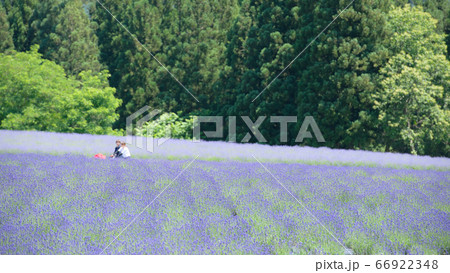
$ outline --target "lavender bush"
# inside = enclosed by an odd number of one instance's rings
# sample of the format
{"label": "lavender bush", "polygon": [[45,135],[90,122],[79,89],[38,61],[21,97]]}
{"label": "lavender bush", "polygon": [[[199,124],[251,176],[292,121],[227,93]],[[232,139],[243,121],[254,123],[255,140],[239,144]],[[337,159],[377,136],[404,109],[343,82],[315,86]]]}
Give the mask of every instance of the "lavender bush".
{"label": "lavender bush", "polygon": [[[171,184],[165,192],[140,215],[134,223],[105,250],[103,254],[344,254],[344,249],[256,162],[218,162],[197,160]],[[14,154],[2,153],[0,157],[0,254],[99,254],[179,173],[188,164],[188,160],[142,159],[118,160],[98,160],[82,155]],[[397,169],[377,167],[335,166],[275,163],[265,163],[268,169],[348,248],[356,254],[450,254],[450,225],[449,172],[432,170]],[[3,132],[1,149],[5,149],[5,138],[18,141],[12,147],[18,150],[39,150],[58,153],[71,152],[91,153],[104,150],[109,151],[109,144],[115,138],[44,133]],[[256,154],[257,148],[274,151],[286,148],[251,145],[240,145]],[[221,144],[214,153],[226,156],[225,145],[232,154],[235,145]],[[182,145],[177,140],[166,148],[166,154],[176,153],[172,145]],[[414,157],[415,163],[426,163],[425,159]],[[449,162],[443,159],[432,161],[437,164]],[[332,154],[331,150],[316,149],[326,154]],[[278,158],[273,154],[266,154],[266,159]],[[348,151],[347,160],[354,160]],[[306,148],[292,148],[302,152]],[[389,160],[389,155],[380,155]],[[334,155],[340,159],[346,156]],[[310,158],[315,155],[303,155]]]}
{"label": "lavender bush", "polygon": [[[129,147],[134,157],[149,158],[187,159],[199,155],[199,159],[219,161],[254,161],[253,155],[262,161],[271,162],[299,163],[337,165],[354,165],[427,168],[450,170],[450,158],[437,158],[426,156],[416,156],[408,154],[400,154],[323,148],[276,146],[272,146],[256,144],[244,144],[220,142],[205,142],[195,143],[189,140],[179,140],[173,139],[156,148],[153,154],[131,145]],[[114,147],[114,141],[118,138],[125,142],[125,137],[89,135],[85,134],[71,134],[44,132],[14,131],[0,130],[0,151],[7,152],[34,152],[56,154],[79,154],[90,156],[98,153],[111,154]]]}

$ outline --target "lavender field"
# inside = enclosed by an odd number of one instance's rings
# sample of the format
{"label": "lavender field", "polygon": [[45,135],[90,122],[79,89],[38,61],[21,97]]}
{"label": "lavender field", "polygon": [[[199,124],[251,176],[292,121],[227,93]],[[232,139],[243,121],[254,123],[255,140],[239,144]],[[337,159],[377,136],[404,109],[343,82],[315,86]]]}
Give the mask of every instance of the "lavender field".
{"label": "lavender field", "polygon": [[[0,254],[295,254],[450,254],[450,159],[325,149],[276,147],[222,143],[195,143],[179,140],[165,143],[160,153],[150,154],[131,147],[132,153],[138,157],[127,160],[99,160],[91,157],[97,152],[110,153],[115,137],[29,132],[0,131]],[[262,161],[261,165],[252,155]]]}
{"label": "lavender field", "polygon": [[[319,164],[324,165],[381,166],[399,168],[430,169],[436,169],[450,171],[450,158],[423,156],[416,156],[408,154],[385,153],[377,152],[332,149],[325,147],[320,148],[283,146],[272,146],[257,144],[246,144],[209,141],[196,143],[186,140],[171,139],[162,145],[155,148],[154,153],[150,153],[143,149],[139,149],[134,146],[129,146],[134,158],[191,159],[197,155],[204,160],[212,161],[255,162],[253,155],[264,162]],[[0,151],[16,153],[31,152],[59,155],[68,153],[89,156],[99,153],[111,154],[117,136],[104,136],[84,134],[74,134],[0,130]]]}

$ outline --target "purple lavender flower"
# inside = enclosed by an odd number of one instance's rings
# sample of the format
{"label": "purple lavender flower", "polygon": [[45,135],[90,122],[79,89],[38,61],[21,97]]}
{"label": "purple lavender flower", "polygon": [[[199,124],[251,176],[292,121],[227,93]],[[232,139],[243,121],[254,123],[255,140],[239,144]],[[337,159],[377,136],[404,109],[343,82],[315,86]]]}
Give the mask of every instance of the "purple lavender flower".
{"label": "purple lavender flower", "polygon": [[[450,245],[449,196],[449,171],[401,169],[378,167],[336,166],[277,163],[263,163],[286,188],[277,183],[257,162],[218,162],[197,160],[179,176],[189,160],[144,159],[118,160],[99,160],[81,155],[58,155],[23,153],[12,154],[2,153],[0,157],[0,254],[98,254],[141,212],[140,216],[105,250],[103,254],[343,254],[344,250],[318,222],[322,223],[340,242],[357,254],[449,254]],[[142,211],[177,175],[176,180],[146,209]],[[317,219],[313,218],[286,190],[294,195]],[[60,140],[69,144],[73,140]]]}
{"label": "purple lavender flower", "polygon": [[[221,161],[254,161],[252,154],[262,161],[270,162],[301,163],[335,165],[394,166],[399,167],[406,166],[416,168],[436,168],[450,170],[450,159],[425,156],[417,156],[406,154],[385,153],[356,150],[344,150],[324,148],[277,146],[272,146],[257,144],[244,144],[221,142],[203,142],[195,143],[189,140],[181,140],[171,139],[162,145],[155,148],[154,153],[150,153],[143,149],[139,149],[133,145],[129,145],[130,150],[133,157],[144,158],[160,158],[189,159],[199,154],[199,159]],[[0,130],[0,151],[17,152],[34,152],[56,154],[82,154],[88,156],[92,156],[98,153],[102,153],[108,155],[112,153],[115,141],[119,137],[81,134],[74,134],[43,132],[17,131]]]}

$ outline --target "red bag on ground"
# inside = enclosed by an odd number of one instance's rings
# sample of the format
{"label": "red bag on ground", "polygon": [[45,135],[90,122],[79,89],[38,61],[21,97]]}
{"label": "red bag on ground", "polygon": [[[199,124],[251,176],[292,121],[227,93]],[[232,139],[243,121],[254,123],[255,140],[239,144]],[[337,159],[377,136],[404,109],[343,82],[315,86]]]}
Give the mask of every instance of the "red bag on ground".
{"label": "red bag on ground", "polygon": [[94,158],[106,159],[106,156],[100,153],[95,155],[94,154]]}

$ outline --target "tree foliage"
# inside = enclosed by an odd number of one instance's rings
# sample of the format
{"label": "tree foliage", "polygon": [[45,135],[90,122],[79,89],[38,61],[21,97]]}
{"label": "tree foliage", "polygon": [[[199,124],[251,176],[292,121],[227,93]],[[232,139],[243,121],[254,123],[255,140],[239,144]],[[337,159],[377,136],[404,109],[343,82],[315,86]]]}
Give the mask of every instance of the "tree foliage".
{"label": "tree foliage", "polygon": [[33,16],[31,25],[34,35],[33,44],[40,44],[40,51],[46,59],[52,60],[63,67],[68,75],[78,75],[81,71],[90,70],[95,73],[102,71],[102,66],[99,61],[100,52],[98,46],[98,40],[95,31],[95,23],[91,22],[81,0],[51,0],[40,2],[37,6]]}
{"label": "tree foliage", "polygon": [[141,136],[150,136],[156,138],[166,138],[168,137],[178,139],[192,139],[193,123],[193,117],[185,118],[180,117],[178,114],[171,112],[167,113],[163,113],[155,119],[147,122],[140,127],[136,129],[136,135]]}
{"label": "tree foliage", "polygon": [[30,45],[31,34],[30,30],[31,18],[35,10],[38,0],[2,0],[5,9],[8,16],[9,23],[11,31],[13,35],[13,40],[16,50],[20,51],[24,51],[29,49],[31,44]]}
{"label": "tree foliage", "polygon": [[374,107],[380,111],[379,116],[380,126],[384,129],[382,139],[388,150],[407,152],[418,154],[450,155],[450,144],[448,140],[450,129],[449,93],[450,87],[450,63],[445,57],[446,47],[443,35],[436,32],[437,20],[433,19],[429,13],[425,13],[421,8],[404,6],[406,7],[392,10],[388,15],[388,28],[392,34],[386,44],[392,53],[392,57],[382,70],[383,79],[382,86],[375,94]]}
{"label": "tree foliage", "polygon": [[33,46],[30,52],[22,53],[13,52],[9,54],[0,54],[0,102],[2,106],[0,112],[0,126],[5,129],[55,131],[60,132],[103,134],[112,133],[111,126],[118,117],[114,110],[120,105],[120,100],[114,97],[115,89],[108,86],[107,78],[109,75],[105,72],[94,75],[89,71],[80,72],[79,80],[72,77],[67,77],[62,67],[51,61],[43,59],[38,52],[38,46]]}
{"label": "tree foliage", "polygon": [[11,33],[9,26],[9,22],[7,17],[6,12],[2,5],[0,5],[0,52],[3,52],[9,49],[13,49],[15,47],[14,46]]}
{"label": "tree foliage", "polygon": [[[118,94],[125,102],[119,110],[121,119],[117,126],[123,126],[126,116],[145,105],[162,108],[166,111],[181,111],[188,113],[202,109],[208,108],[214,95],[210,92],[222,69],[222,62],[227,32],[237,10],[237,1],[200,1],[196,0],[182,1],[139,0],[135,1],[130,0],[124,1],[111,0],[101,2],[133,35],[132,37],[101,5],[97,4],[94,18],[99,26],[97,33],[102,53],[102,59],[107,65],[112,74],[111,85],[118,89]],[[193,98],[189,93],[190,91],[199,101]]]}
{"label": "tree foliage", "polygon": [[347,1],[320,1],[320,9],[315,9],[313,23],[320,22],[320,29],[341,12],[341,14],[332,27],[311,46],[309,53],[304,55],[301,59],[292,69],[302,70],[297,98],[299,115],[311,115],[315,117],[329,146],[340,148],[377,148],[374,139],[380,129],[369,122],[374,114],[371,110],[370,94],[376,90],[378,82],[378,72],[388,57],[388,52],[383,45],[383,41],[387,38],[384,13],[387,9],[389,2],[385,1],[362,0],[354,2],[348,9],[344,10],[347,5]]}
{"label": "tree foliage", "polygon": [[[349,4],[344,1],[327,1],[314,2],[306,1],[249,1],[245,10],[241,10],[241,14],[231,30],[243,36],[239,38],[234,36],[228,46],[227,64],[231,67],[225,69],[219,90],[230,104],[225,107],[227,114],[256,116],[281,115],[298,116],[298,120],[303,120],[304,116],[313,115],[324,133],[328,146],[345,148],[366,147],[371,145],[373,133],[360,127],[361,120],[372,114],[365,111],[369,103],[365,97],[376,88],[377,78],[379,68],[387,58],[387,51],[381,43],[386,36],[384,13],[388,5],[388,1],[360,1],[356,2],[341,14],[339,19],[316,40],[313,39]],[[261,131],[269,140],[270,144],[278,144],[280,130],[272,124],[266,123],[261,126]],[[289,133],[292,137],[298,131],[300,124],[291,127]],[[237,136],[246,134],[246,128],[241,123]],[[307,141],[307,145],[319,145],[314,141]],[[236,77],[234,71],[242,71],[242,75]],[[291,138],[290,144],[294,144],[295,138]],[[229,84],[237,78],[236,84]],[[262,90],[265,91],[255,100]],[[304,51],[308,44],[312,46]],[[303,53],[296,59],[297,55]]]}
{"label": "tree foliage", "polygon": [[[248,116],[253,123],[260,116],[295,116],[299,122],[307,116],[313,116],[329,147],[401,152],[449,156],[449,82],[450,2],[446,0],[341,0],[216,0],[212,1],[190,0],[103,0],[99,2],[94,0],[0,0],[0,53],[14,49],[25,52],[34,44],[39,45],[43,59],[35,52],[2,54],[3,62],[0,89],[9,98],[2,98],[1,119],[3,128],[25,128],[63,131],[106,132],[111,124],[116,128],[124,128],[126,117],[146,105],[170,113],[160,117],[161,127],[154,122],[145,125],[160,132],[170,127],[174,135],[187,138],[186,127],[192,115]],[[288,142],[281,142],[280,125],[267,118],[258,128],[269,144],[298,145],[295,138],[301,126],[300,122],[288,124]],[[242,118],[238,118],[236,134],[239,142],[250,130]],[[319,146],[324,145],[313,139],[307,139],[299,145]],[[54,106],[67,110],[58,113]],[[258,141],[253,134],[250,142]],[[119,104],[111,94],[124,103]],[[14,88],[21,91],[13,95]]]}

